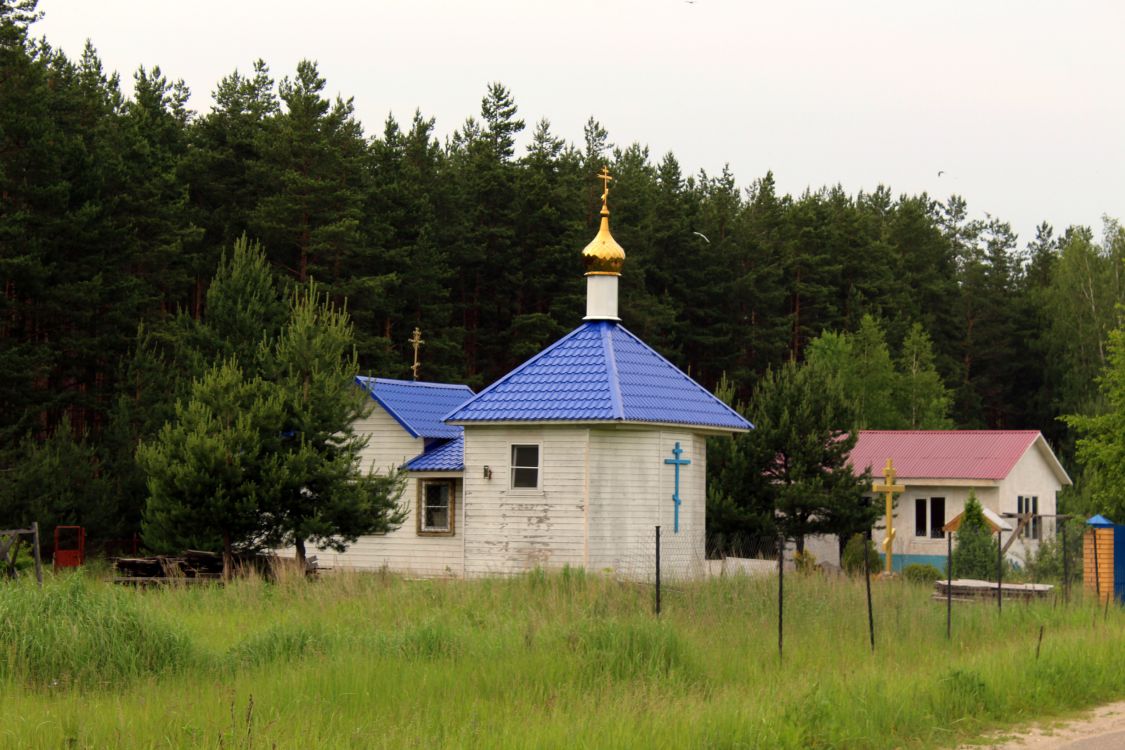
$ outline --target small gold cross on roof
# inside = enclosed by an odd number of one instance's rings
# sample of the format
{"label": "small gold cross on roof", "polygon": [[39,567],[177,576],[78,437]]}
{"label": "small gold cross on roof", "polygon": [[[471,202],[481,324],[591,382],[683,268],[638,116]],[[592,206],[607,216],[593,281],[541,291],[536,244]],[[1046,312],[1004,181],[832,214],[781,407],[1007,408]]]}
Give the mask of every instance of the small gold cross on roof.
{"label": "small gold cross on roof", "polygon": [[414,327],[410,341],[413,346],[413,351],[414,359],[411,368],[414,380],[418,380],[418,373],[420,368],[419,353],[420,346],[426,342],[422,341],[420,328]]}
{"label": "small gold cross on roof", "polygon": [[607,208],[608,190],[608,183],[614,179],[608,172],[608,166],[604,166],[598,176],[603,182],[603,193],[601,197],[603,202],[603,208]]}

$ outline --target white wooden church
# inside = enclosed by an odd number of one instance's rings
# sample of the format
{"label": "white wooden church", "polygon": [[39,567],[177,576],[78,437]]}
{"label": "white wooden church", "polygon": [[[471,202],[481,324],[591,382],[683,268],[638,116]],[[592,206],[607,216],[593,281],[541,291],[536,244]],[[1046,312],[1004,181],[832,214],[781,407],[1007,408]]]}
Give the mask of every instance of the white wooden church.
{"label": "white wooden church", "polygon": [[362,377],[359,383],[376,403],[373,412],[357,429],[371,436],[363,464],[385,470],[399,467],[409,475],[402,501],[408,514],[405,524],[388,534],[361,538],[344,553],[319,552],[321,563],[334,567],[396,570],[412,575],[461,577],[512,574],[536,568],[579,567],[594,571],[628,567],[640,544],[647,546],[657,524],[667,544],[681,550],[668,564],[688,564],[683,545],[695,548],[693,560],[704,560],[706,437],[743,432],[753,426],[620,324],[617,285],[626,254],[609,232],[608,188],[604,191],[599,233],[582,252],[587,281],[587,314],[578,327],[476,395],[466,386]]}

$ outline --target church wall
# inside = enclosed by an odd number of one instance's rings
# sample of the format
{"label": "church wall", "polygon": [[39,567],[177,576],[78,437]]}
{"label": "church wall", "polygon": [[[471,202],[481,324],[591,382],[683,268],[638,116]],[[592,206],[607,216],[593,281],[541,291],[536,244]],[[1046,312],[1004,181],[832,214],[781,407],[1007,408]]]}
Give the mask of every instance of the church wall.
{"label": "church wall", "polygon": [[[662,572],[669,577],[700,576],[704,567],[706,438],[687,431],[621,426],[591,429],[589,469],[589,569],[596,571],[611,569],[626,577],[646,579],[652,576],[654,568],[654,525],[661,524]],[[693,462],[680,468],[680,531],[675,533],[673,496],[676,468],[663,462],[671,458],[677,441],[683,451],[681,458]]]}
{"label": "church wall", "polygon": [[361,466],[365,472],[373,469],[378,473],[386,473],[389,469],[399,466],[423,452],[425,442],[420,438],[414,438],[392,417],[376,403],[369,417],[356,421],[355,428],[357,434],[369,436],[369,443],[362,453]]}
{"label": "church wall", "polygon": [[[585,464],[589,432],[584,426],[508,426],[470,425],[465,428],[464,518],[465,576],[516,574],[539,567],[556,569],[566,565],[578,567],[585,565],[586,504]],[[512,488],[510,470],[512,444],[536,444],[540,446],[539,487],[535,489]],[[491,478],[485,478],[484,466],[491,470]]]}
{"label": "church wall", "polygon": [[[460,484],[457,484],[454,512],[454,534],[450,536],[419,536],[417,529],[416,515],[418,502],[419,480],[416,474],[409,474],[400,500],[408,516],[399,528],[384,535],[360,537],[345,553],[315,550],[318,560],[324,566],[342,569],[378,570],[384,568],[409,575],[436,577],[463,575],[464,543],[464,506]],[[364,471],[384,473],[423,452],[424,440],[410,436],[401,425],[377,404],[371,415],[355,424],[357,433],[370,435],[370,440],[363,453],[362,466]]]}

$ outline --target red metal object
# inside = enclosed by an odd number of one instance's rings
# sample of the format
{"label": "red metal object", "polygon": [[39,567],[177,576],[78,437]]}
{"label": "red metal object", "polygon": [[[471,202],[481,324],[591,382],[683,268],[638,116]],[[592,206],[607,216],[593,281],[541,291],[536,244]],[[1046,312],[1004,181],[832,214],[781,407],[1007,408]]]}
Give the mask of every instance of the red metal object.
{"label": "red metal object", "polygon": [[[53,562],[55,571],[61,568],[78,567],[84,564],[85,556],[85,532],[82,526],[56,526],[54,533],[54,551]],[[61,534],[64,530],[77,532],[72,537],[72,544],[64,548]]]}

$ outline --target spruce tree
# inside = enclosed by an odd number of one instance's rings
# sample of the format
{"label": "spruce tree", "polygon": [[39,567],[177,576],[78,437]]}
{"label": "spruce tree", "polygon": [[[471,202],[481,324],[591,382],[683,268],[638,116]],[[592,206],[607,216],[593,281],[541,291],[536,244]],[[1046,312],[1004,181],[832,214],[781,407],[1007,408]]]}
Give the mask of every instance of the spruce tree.
{"label": "spruce tree", "polygon": [[996,580],[997,551],[995,534],[991,531],[983,514],[983,509],[974,492],[970,491],[965,507],[960,526],[955,533],[955,543],[951,562],[953,575],[959,578],[990,580]]}

